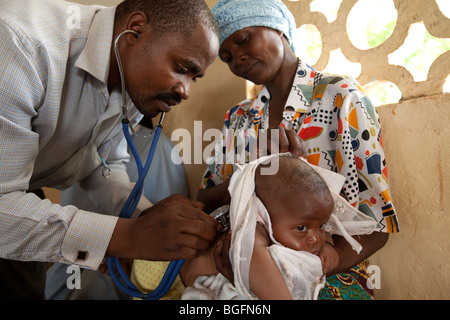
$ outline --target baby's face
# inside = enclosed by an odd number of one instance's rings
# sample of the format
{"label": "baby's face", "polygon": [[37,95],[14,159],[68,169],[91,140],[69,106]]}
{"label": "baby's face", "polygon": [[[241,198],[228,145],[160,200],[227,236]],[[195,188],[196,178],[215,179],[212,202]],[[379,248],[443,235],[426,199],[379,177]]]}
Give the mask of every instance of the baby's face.
{"label": "baby's face", "polygon": [[324,225],[328,220],[333,212],[334,202],[330,196],[326,197],[323,195],[311,194],[300,198],[295,199],[292,197],[286,198],[279,201],[269,203],[266,207],[271,217],[274,238],[283,245],[294,250],[305,251],[317,255],[324,245],[326,233],[324,229]]}

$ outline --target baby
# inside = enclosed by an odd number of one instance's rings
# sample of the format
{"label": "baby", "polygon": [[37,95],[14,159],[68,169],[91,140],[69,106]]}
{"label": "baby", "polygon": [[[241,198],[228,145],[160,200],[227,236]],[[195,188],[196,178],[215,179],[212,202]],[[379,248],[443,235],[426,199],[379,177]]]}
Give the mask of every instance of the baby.
{"label": "baby", "polygon": [[[287,156],[270,156],[252,163],[239,166],[230,181],[229,191],[231,196],[230,211],[231,241],[230,256],[234,277],[233,285],[216,268],[214,257],[215,246],[211,246],[204,254],[194,259],[185,261],[175,285],[182,299],[315,299],[326,278],[323,275],[335,268],[339,261],[339,256],[333,246],[332,237],[328,230],[337,233],[345,229],[333,213],[337,213],[335,202],[347,216],[353,215],[360,219],[356,209],[345,205],[346,201],[337,195],[340,187],[331,193],[329,185],[317,171],[305,161]],[[263,175],[261,170],[268,166],[263,160],[279,160],[278,171],[274,174]],[[375,224],[364,217],[363,227],[352,233],[370,233]],[[143,266],[135,265],[135,275],[139,273]],[[327,170],[324,174],[329,175],[334,179],[337,175]],[[355,248],[359,244],[351,243]],[[352,240],[347,233],[347,239]]]}
{"label": "baby", "polygon": [[[325,224],[329,219],[334,209],[334,199],[325,181],[304,161],[292,157],[280,156],[278,173],[267,175],[261,174],[264,164],[260,164],[255,168],[254,179],[251,173],[246,181],[242,181],[242,187],[248,190],[252,188],[252,179],[255,186],[255,196],[262,202],[256,205],[258,217],[254,234],[253,248],[249,268],[249,293],[252,298],[267,299],[292,299],[292,295],[285,281],[283,274],[273,257],[269,248],[276,242],[280,245],[295,251],[302,251],[302,257],[310,260],[315,267],[312,282],[318,282],[322,275],[322,266],[332,269],[338,264],[338,255],[332,246],[332,239],[325,229]],[[212,247],[204,256],[186,262],[180,272],[181,277],[186,286],[193,286],[195,281],[199,276],[213,275],[218,273],[215,267]],[[188,295],[189,289],[184,298],[193,298],[192,294]],[[260,215],[265,208],[268,215]],[[245,210],[243,204],[239,203],[239,208]],[[230,186],[230,191],[236,185]],[[246,242],[245,246],[252,245]]]}

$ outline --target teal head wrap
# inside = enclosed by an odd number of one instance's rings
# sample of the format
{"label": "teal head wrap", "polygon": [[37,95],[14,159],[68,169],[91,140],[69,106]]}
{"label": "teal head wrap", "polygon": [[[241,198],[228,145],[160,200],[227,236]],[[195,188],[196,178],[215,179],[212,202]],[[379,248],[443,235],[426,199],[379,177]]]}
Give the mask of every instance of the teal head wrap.
{"label": "teal head wrap", "polygon": [[293,43],[295,35],[296,27],[295,19],[287,7],[283,4],[281,0],[219,0],[211,10],[219,26],[219,36],[220,46],[232,34],[237,31],[247,27],[258,26],[268,27],[282,32],[289,42],[291,49],[295,52],[295,48]]}

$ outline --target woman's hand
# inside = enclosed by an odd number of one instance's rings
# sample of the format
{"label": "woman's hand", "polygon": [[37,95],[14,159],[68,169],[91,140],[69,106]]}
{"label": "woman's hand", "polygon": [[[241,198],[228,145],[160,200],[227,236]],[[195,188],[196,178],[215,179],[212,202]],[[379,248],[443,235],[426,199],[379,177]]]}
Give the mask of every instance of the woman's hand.
{"label": "woman's hand", "polygon": [[[275,128],[271,128],[265,133],[267,136],[267,154],[281,153],[290,152],[293,157],[306,157],[306,152],[302,141],[295,131],[294,129],[288,129],[282,126],[279,126]],[[264,137],[260,130],[261,135],[260,139]],[[263,150],[259,150],[260,153]]]}

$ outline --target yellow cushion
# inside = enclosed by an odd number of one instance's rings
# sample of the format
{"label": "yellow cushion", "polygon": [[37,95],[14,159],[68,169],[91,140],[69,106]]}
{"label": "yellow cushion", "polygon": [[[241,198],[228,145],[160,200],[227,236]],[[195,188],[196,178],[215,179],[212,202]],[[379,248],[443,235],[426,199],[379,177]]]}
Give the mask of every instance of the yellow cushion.
{"label": "yellow cushion", "polygon": [[[140,290],[145,293],[155,290],[161,281],[164,274],[170,262],[168,261],[156,261],[138,260],[134,260],[131,275],[131,280],[136,287]],[[159,300],[177,300],[181,298],[181,296],[185,289],[185,287],[179,275],[178,275],[175,280],[172,286],[166,294]]]}

